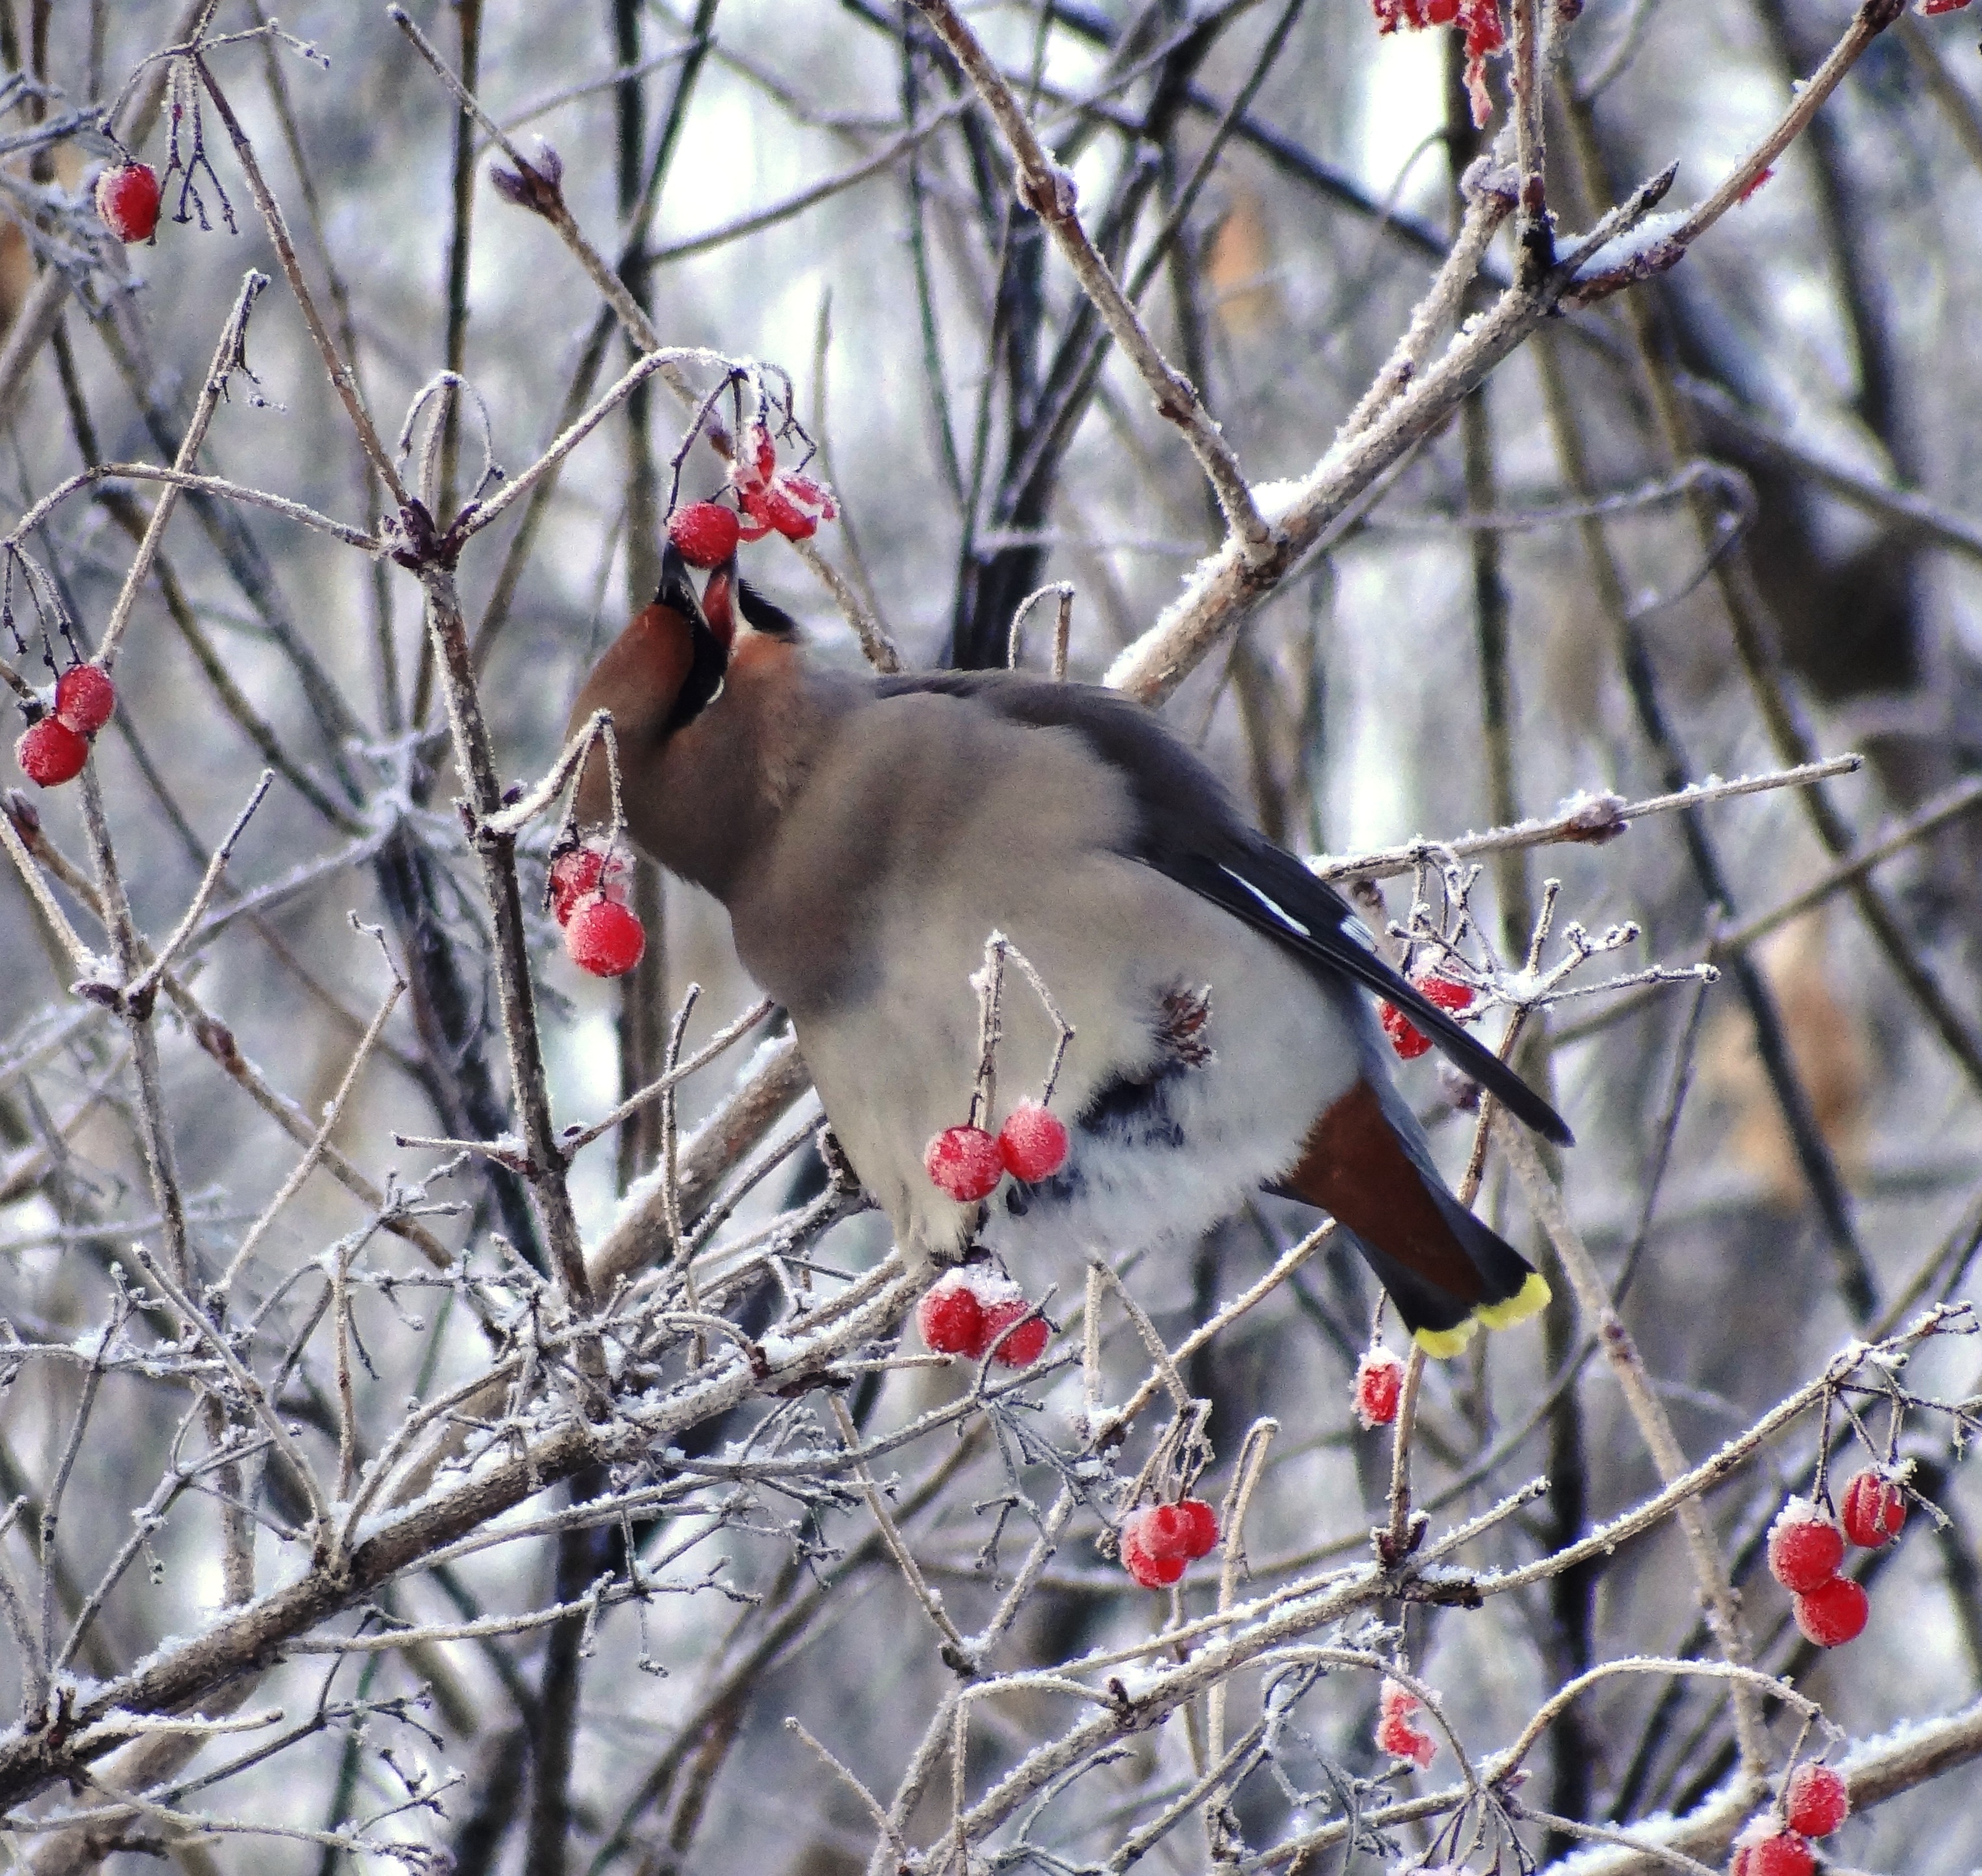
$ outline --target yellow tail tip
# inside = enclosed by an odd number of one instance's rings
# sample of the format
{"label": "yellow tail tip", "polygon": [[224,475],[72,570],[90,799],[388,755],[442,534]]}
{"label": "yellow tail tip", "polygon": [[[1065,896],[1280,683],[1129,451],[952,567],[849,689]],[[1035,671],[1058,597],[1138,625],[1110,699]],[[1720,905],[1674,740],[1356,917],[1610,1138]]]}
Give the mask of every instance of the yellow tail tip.
{"label": "yellow tail tip", "polygon": [[1480,1308],[1476,1313],[1476,1319],[1491,1329],[1500,1329],[1516,1325],[1540,1313],[1552,1299],[1551,1288],[1539,1272],[1530,1272],[1519,1292],[1510,1299]]}
{"label": "yellow tail tip", "polygon": [[1516,1325],[1540,1313],[1552,1298],[1550,1287],[1539,1273],[1531,1272],[1514,1297],[1478,1308],[1469,1318],[1448,1329],[1420,1328],[1413,1332],[1413,1341],[1429,1357],[1447,1360],[1458,1355],[1469,1345],[1476,1330],[1482,1327],[1497,1330]]}
{"label": "yellow tail tip", "polygon": [[1479,1324],[1476,1315],[1448,1329],[1439,1330],[1421,1328],[1413,1331],[1413,1341],[1427,1355],[1437,1359],[1449,1359],[1460,1354],[1470,1341]]}

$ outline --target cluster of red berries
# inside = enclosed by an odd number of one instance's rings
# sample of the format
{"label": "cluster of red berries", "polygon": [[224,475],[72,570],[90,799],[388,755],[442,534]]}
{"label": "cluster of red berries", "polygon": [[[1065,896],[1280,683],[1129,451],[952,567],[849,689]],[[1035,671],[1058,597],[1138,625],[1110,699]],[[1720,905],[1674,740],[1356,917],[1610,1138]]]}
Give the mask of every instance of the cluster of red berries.
{"label": "cluster of red berries", "polygon": [[833,491],[826,485],[796,470],[779,466],[775,442],[767,425],[760,421],[750,426],[743,448],[729,466],[730,484],[749,523],[741,528],[741,539],[753,541],[774,531],[795,541],[807,539],[815,533],[819,522],[837,518]]}
{"label": "cluster of red berries", "polygon": [[973,1203],[989,1196],[1006,1171],[1028,1184],[1050,1178],[1066,1164],[1069,1139],[1065,1125],[1043,1105],[1026,1101],[1014,1108],[995,1138],[982,1128],[969,1125],[949,1128],[933,1136],[926,1146],[923,1164],[932,1181],[942,1191],[959,1202]]}
{"label": "cluster of red berries", "polygon": [[60,675],[55,686],[53,712],[34,721],[16,741],[15,755],[19,768],[38,786],[52,788],[72,781],[83,769],[94,735],[106,724],[115,709],[115,691],[109,675],[98,665],[87,663],[75,665]]}
{"label": "cluster of red berries", "polygon": [[1143,1588],[1166,1588],[1180,1580],[1189,1563],[1207,1554],[1219,1541],[1220,1528],[1214,1508],[1202,1499],[1188,1497],[1175,1503],[1145,1507],[1131,1513],[1121,1528],[1119,1548],[1122,1562],[1135,1582]]}
{"label": "cluster of red berries", "polygon": [[1423,1701],[1397,1681],[1386,1678],[1380,1689],[1379,1718],[1375,1737],[1378,1748],[1395,1759],[1413,1762],[1422,1771],[1429,1766],[1436,1752],[1436,1741],[1422,1723]]}
{"label": "cluster of red berries", "polygon": [[1729,1876],[1813,1876],[1816,1864],[1808,1839],[1827,1836],[1837,1831],[1850,1813],[1849,1796],[1843,1777],[1829,1767],[1807,1761],[1794,1768],[1784,1785],[1780,1813],[1767,1814],[1747,1826],[1735,1841]]}
{"label": "cluster of red berries", "polygon": [[589,841],[560,853],[552,862],[549,876],[551,909],[564,932],[567,951],[575,964],[589,974],[606,978],[622,975],[636,967],[646,950],[644,928],[626,902],[630,885],[630,865],[626,857],[600,842]]}
{"label": "cluster of red berries", "polygon": [[730,489],[742,511],[742,515],[717,501],[698,501],[676,507],[666,525],[669,538],[692,566],[713,569],[728,561],[740,543],[754,542],[775,531],[796,541],[811,538],[820,521],[836,519],[836,501],[828,485],[778,463],[776,443],[766,423],[751,425],[742,450],[729,466]]}
{"label": "cluster of red berries", "polygon": [[1844,1493],[1842,1525],[1808,1500],[1792,1497],[1770,1530],[1767,1546],[1768,1568],[1778,1582],[1791,1592],[1793,1616],[1803,1635],[1815,1645],[1830,1648],[1851,1641],[1863,1631],[1869,1618],[1869,1598],[1862,1584],[1839,1573],[1847,1541],[1863,1548],[1877,1548],[1898,1535],[1907,1515],[1904,1494],[1897,1482],[1870,1468],[1854,1476]]}
{"label": "cluster of red berries", "polygon": [[[1380,1018],[1382,1028],[1400,1059],[1413,1060],[1423,1056],[1433,1045],[1403,1011],[1386,1001],[1380,1005]],[[1416,980],[1416,987],[1436,1007],[1454,1014],[1466,1011],[1475,1001],[1476,993],[1473,987],[1435,971]]]}
{"label": "cluster of red berries", "polygon": [[1050,1327],[1011,1281],[979,1268],[956,1269],[946,1275],[923,1297],[917,1307],[917,1325],[926,1345],[934,1353],[958,1355],[976,1362],[995,1351],[995,1359],[1006,1367],[1025,1368],[1037,1360],[1049,1339]]}
{"label": "cluster of red berries", "polygon": [[1394,1351],[1380,1344],[1373,1344],[1361,1358],[1355,1376],[1352,1399],[1356,1418],[1365,1430],[1393,1423],[1399,1411],[1405,1371],[1403,1361]]}
{"label": "cluster of red berries", "polygon": [[159,217],[162,195],[160,181],[149,165],[133,162],[112,165],[101,172],[95,185],[95,202],[100,219],[117,239],[127,245],[151,240],[154,235]]}

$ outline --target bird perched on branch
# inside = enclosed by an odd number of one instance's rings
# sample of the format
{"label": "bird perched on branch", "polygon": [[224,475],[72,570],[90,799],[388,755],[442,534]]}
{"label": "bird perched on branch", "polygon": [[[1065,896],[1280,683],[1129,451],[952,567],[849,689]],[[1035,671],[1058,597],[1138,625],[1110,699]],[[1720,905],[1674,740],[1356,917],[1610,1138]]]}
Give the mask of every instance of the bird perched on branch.
{"label": "bird perched on branch", "polygon": [[[1385,998],[1530,1128],[1567,1145],[1570,1131],[1547,1102],[1385,961],[1342,898],[1251,826],[1216,778],[1151,711],[1116,692],[1002,671],[862,677],[810,662],[792,621],[739,579],[732,557],[697,595],[679,553],[668,548],[659,593],[599,660],[575,705],[572,735],[602,708],[612,717],[627,831],[659,864],[723,902],[743,965],[788,1010],[836,1137],[913,1261],[952,1263],[976,1243],[1022,1269],[1029,1254],[1055,1247],[1091,1256],[1200,1234],[1263,1188],[1332,1213],[1432,1353],[1456,1353],[1476,1325],[1517,1321],[1547,1300],[1543,1279],[1446,1190],[1416,1120],[1391,1083],[1369,991]],[[991,1133],[1019,1101],[1039,1099],[1063,1038],[1046,997],[1072,1031],[1050,1098],[1068,1132],[1065,1163],[1029,1185],[1011,1179],[977,1202],[949,1196],[925,1166],[925,1146],[969,1112],[980,1060],[979,1004],[971,985],[995,931],[1035,969],[1043,997],[1013,975],[1002,1001]],[[608,755],[596,741],[581,771],[578,825],[616,837]]]}

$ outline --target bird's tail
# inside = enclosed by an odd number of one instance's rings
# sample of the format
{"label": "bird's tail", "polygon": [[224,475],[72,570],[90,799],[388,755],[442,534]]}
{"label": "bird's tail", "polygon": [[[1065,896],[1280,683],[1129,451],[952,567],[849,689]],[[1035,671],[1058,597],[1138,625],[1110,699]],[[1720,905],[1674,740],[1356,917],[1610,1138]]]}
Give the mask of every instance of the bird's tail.
{"label": "bird's tail", "polygon": [[1539,1311],[1550,1299],[1550,1287],[1526,1259],[1464,1208],[1445,1188],[1414,1118],[1393,1091],[1366,1079],[1323,1113],[1310,1134],[1303,1158],[1276,1189],[1330,1212],[1377,1276],[1418,1344],[1435,1356],[1450,1357],[1463,1349],[1477,1326],[1507,1327]]}

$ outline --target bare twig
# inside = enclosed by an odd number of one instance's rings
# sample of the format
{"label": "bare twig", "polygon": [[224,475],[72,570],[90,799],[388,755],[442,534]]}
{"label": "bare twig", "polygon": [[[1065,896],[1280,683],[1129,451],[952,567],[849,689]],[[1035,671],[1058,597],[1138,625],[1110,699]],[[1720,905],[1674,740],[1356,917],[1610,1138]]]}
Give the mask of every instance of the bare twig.
{"label": "bare twig", "polygon": [[[1517,1125],[1503,1120],[1495,1131],[1500,1145],[1515,1168],[1530,1208],[1553,1245],[1574,1288],[1586,1320],[1593,1329],[1662,1479],[1670,1488],[1689,1470],[1670,1422],[1630,1335],[1615,1313],[1600,1275],[1530,1139]],[[1716,1638],[1729,1663],[1740,1668],[1752,1665],[1752,1648],[1724,1561],[1702,1513],[1690,1501],[1677,1512]],[[1744,1771],[1751,1780],[1759,1780],[1769,1761],[1760,1707],[1750,1684],[1737,1678],[1731,1691]]]}
{"label": "bare twig", "polygon": [[[255,301],[269,283],[266,276],[249,269],[225,322],[173,466],[182,474],[191,475],[228,380],[242,363],[248,322]],[[169,482],[162,491],[106,626],[96,655],[106,670],[112,667],[136,597],[148,576],[177,503],[177,488]]]}
{"label": "bare twig", "polygon": [[1046,154],[1021,105],[971,28],[948,0],[916,0],[916,4],[956,58],[1003,133],[1018,164],[1020,200],[1040,217],[1119,345],[1143,377],[1161,415],[1179,427],[1214,488],[1233,532],[1233,554],[1249,569],[1263,565],[1270,556],[1274,531],[1260,515],[1236,458],[1192,385],[1169,363],[1079,222],[1073,178]]}

